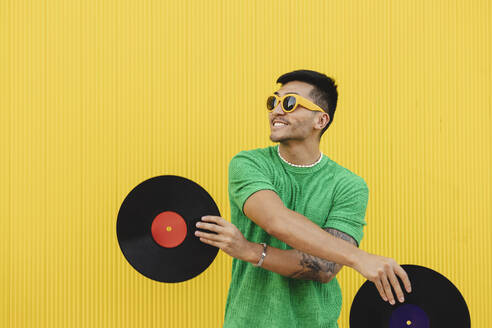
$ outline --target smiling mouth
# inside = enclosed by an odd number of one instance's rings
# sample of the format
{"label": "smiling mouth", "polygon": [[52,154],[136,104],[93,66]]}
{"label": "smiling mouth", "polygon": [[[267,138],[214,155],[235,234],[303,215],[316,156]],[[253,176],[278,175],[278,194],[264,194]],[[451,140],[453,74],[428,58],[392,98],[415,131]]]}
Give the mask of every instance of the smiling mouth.
{"label": "smiling mouth", "polygon": [[271,126],[274,128],[281,128],[287,126],[288,124],[281,123],[277,122],[276,122]]}

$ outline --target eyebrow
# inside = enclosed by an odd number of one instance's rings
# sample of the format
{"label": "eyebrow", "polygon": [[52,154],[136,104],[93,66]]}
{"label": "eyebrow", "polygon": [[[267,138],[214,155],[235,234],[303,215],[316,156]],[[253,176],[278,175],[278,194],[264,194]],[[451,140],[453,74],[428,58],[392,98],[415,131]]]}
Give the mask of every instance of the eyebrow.
{"label": "eyebrow", "polygon": [[[295,94],[300,95],[298,93],[294,92],[288,92],[285,94]],[[280,94],[276,91],[273,93],[280,96]]]}

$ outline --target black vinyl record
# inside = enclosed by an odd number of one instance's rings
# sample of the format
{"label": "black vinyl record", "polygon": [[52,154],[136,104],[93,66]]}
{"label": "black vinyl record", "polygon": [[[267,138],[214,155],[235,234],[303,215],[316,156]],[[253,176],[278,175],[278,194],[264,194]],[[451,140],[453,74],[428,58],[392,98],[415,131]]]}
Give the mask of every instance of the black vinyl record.
{"label": "black vinyl record", "polygon": [[385,302],[381,297],[374,283],[368,280],[361,287],[355,296],[350,311],[350,328],[437,328],[442,327],[467,328],[471,326],[469,311],[465,301],[458,289],[444,276],[437,272],[425,267],[414,265],[401,265],[408,275],[412,288],[411,293],[407,293],[399,277],[397,277],[403,290],[405,300],[402,304],[397,300],[395,292],[392,288],[395,299],[395,305]]}
{"label": "black vinyl record", "polygon": [[169,175],[162,175],[145,180],[134,188],[126,197],[119,210],[116,227],[119,246],[125,257],[132,267],[145,276],[156,281],[173,283],[185,281],[202,273],[214,260],[218,252],[218,248],[202,242],[193,234],[197,230],[195,224],[205,215],[220,216],[219,209],[210,195],[198,184],[188,179],[179,176]]}

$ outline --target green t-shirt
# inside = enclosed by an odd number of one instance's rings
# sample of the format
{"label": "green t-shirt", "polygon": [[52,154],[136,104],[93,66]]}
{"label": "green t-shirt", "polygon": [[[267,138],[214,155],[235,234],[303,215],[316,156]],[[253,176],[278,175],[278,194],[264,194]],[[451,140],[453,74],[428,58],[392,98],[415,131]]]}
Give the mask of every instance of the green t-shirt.
{"label": "green t-shirt", "polygon": [[[364,180],[359,176],[338,164],[325,155],[319,163],[312,167],[305,168],[292,166],[279,159],[278,145],[239,152],[231,160],[229,166],[229,194],[231,209],[231,221],[250,242],[265,242],[269,245],[281,249],[293,249],[289,245],[268,234],[244,214],[243,206],[248,197],[257,191],[267,189],[272,190],[278,194],[286,207],[305,216],[322,228],[334,228],[350,235],[360,244],[363,234],[364,219],[368,198],[368,188]],[[324,327],[329,328],[338,327],[337,321],[340,314],[342,302],[341,290],[336,277],[328,283],[290,278],[234,258],[232,265],[232,277],[226,303],[224,323],[223,328],[273,328],[306,327],[313,328]]]}

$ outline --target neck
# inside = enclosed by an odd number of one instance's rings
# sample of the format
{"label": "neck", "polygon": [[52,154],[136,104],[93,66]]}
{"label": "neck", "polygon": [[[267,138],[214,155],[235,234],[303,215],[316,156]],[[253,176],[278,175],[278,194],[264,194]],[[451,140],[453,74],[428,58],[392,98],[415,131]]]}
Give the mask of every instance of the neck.
{"label": "neck", "polygon": [[281,157],[287,161],[292,164],[299,165],[309,165],[315,163],[320,157],[321,153],[319,149],[319,144],[311,143],[295,143],[291,142],[279,142],[279,150]]}

